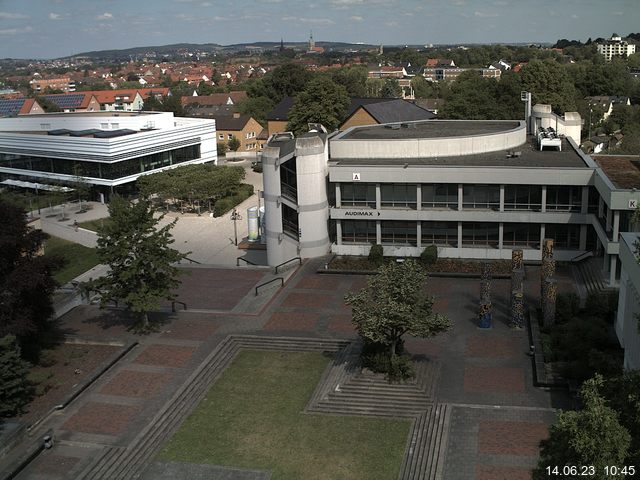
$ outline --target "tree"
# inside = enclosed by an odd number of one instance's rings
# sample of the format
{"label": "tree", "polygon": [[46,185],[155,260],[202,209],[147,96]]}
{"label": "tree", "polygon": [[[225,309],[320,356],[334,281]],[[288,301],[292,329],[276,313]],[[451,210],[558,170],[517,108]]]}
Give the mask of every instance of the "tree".
{"label": "tree", "polygon": [[402,89],[399,84],[398,80],[393,78],[388,78],[384,80],[384,82],[380,94],[381,98],[398,98],[402,97]]}
{"label": "tree", "polygon": [[287,96],[295,96],[300,92],[304,90],[311,79],[312,74],[299,64],[288,63],[274,69],[271,75],[266,80],[271,89],[275,92],[275,96],[274,101],[278,102]]}
{"label": "tree", "polygon": [[630,445],[630,434],[620,423],[617,412],[610,407],[600,392],[604,383],[602,375],[598,375],[585,382],[580,390],[579,396],[584,406],[580,411],[564,411],[559,414],[557,422],[551,426],[548,439],[541,441],[541,455],[538,468],[534,472],[534,479],[548,479],[546,466],[594,466],[596,474],[590,478],[600,479],[611,478],[604,475],[604,467],[610,465],[623,465]]}
{"label": "tree", "polygon": [[626,427],[631,436],[631,442],[625,465],[640,465],[640,370],[626,372],[622,375],[612,377],[607,379],[603,389],[603,394],[608,401],[610,405],[619,415],[620,423]]}
{"label": "tree", "polygon": [[433,298],[426,295],[424,289],[427,276],[422,267],[413,260],[409,259],[401,263],[392,262],[382,266],[377,275],[368,279],[367,286],[358,292],[345,295],[345,302],[352,307],[352,321],[357,331],[365,340],[386,345],[391,361],[396,356],[403,335],[408,334],[423,338],[431,337],[450,328],[451,323],[445,316],[433,312]]}
{"label": "tree", "polygon": [[264,127],[267,123],[267,115],[273,109],[275,105],[271,99],[262,96],[253,98],[251,97],[244,99],[239,103],[237,107],[239,112],[244,115],[248,115],[252,117]]}
{"label": "tree", "polygon": [[144,330],[149,328],[148,312],[158,307],[161,300],[170,300],[174,298],[172,291],[180,284],[179,278],[180,271],[174,264],[187,256],[170,247],[174,241],[170,232],[178,219],[163,227],[157,226],[162,218],[155,218],[149,200],[143,197],[136,204],[116,195],[109,205],[110,222],[105,222],[98,230],[97,253],[102,263],[110,266],[107,275],[84,284],[83,289],[87,292],[96,291],[100,293],[101,307],[111,302],[122,302],[131,311],[138,315],[140,327]]}
{"label": "tree", "polygon": [[342,86],[337,84],[327,77],[320,77],[311,81],[305,90],[298,95],[289,113],[289,122],[286,129],[298,135],[306,132],[308,123],[321,123],[330,131],[337,129],[344,119],[349,103],[349,99],[346,89]]}
{"label": "tree", "polygon": [[235,152],[240,148],[241,144],[238,138],[234,136],[228,141],[228,146],[229,150]]}
{"label": "tree", "polygon": [[366,67],[362,66],[355,66],[357,67],[343,68],[331,71],[332,80],[336,83],[345,87],[350,98],[366,97],[366,82],[368,74]]}
{"label": "tree", "polygon": [[83,175],[83,168],[79,165],[75,165],[73,169],[74,171],[73,188],[79,201],[80,211],[84,212],[85,210],[82,203],[83,201],[88,199],[90,194],[90,186]]}
{"label": "tree", "polygon": [[576,95],[576,91],[571,79],[567,73],[566,69],[555,61],[549,61],[531,60],[520,72],[523,90],[527,91],[532,93],[533,103],[550,104],[555,113],[562,114],[569,111],[575,111],[576,107],[575,101]]}
{"label": "tree", "polygon": [[28,403],[32,396],[32,389],[28,381],[27,376],[29,369],[29,363],[25,361],[21,358],[20,348],[17,343],[15,336],[9,335],[0,338],[0,418],[6,418],[14,416],[23,412],[23,407]]}
{"label": "tree", "polygon": [[36,359],[41,345],[46,339],[46,333],[52,331],[54,326],[50,320],[54,311],[51,297],[57,285],[52,276],[53,272],[62,265],[62,259],[38,255],[47,236],[44,232],[30,228],[27,224],[25,212],[22,208],[0,199],[0,223],[2,227],[0,234],[0,336],[13,335],[17,338],[23,355],[29,359]]}

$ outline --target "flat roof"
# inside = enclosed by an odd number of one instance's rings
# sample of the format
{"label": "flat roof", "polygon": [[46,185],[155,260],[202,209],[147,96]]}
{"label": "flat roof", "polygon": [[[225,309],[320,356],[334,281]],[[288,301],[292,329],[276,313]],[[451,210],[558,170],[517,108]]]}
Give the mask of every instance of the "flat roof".
{"label": "flat roof", "polygon": [[[590,168],[579,153],[572,147],[566,139],[562,139],[562,152],[555,149],[546,149],[540,152],[537,147],[535,137],[528,135],[526,143],[510,151],[501,151],[457,156],[418,158],[350,158],[342,159],[334,157],[330,159],[330,164],[341,166],[358,165],[381,166],[421,165],[430,166],[457,166],[480,167],[513,167],[566,168]],[[517,152],[521,152],[519,156],[514,156]]]}
{"label": "flat roof", "polygon": [[391,124],[357,127],[338,136],[335,140],[347,140],[351,139],[358,140],[418,139],[422,138],[429,139],[436,138],[459,137],[504,133],[520,127],[521,123],[515,120],[507,121],[432,120],[414,122],[406,122]]}
{"label": "flat roof", "polygon": [[606,175],[616,188],[621,189],[625,189],[640,188],[640,156],[636,155],[591,155],[594,160],[603,170]]}

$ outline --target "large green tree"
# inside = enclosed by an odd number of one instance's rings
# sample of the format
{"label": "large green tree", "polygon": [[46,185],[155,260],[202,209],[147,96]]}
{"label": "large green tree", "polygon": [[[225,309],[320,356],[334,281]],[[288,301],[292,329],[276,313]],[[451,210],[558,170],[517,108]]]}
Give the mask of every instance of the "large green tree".
{"label": "large green tree", "polygon": [[[541,441],[541,455],[538,467],[534,473],[534,479],[549,479],[547,466],[558,466],[562,472],[562,466],[594,466],[596,475],[589,478],[600,479],[613,478],[604,475],[604,466],[623,465],[630,445],[630,434],[620,423],[618,414],[608,403],[600,392],[604,383],[603,376],[598,375],[585,382],[581,388],[579,395],[584,407],[577,411],[564,411],[559,414],[557,422],[551,426],[548,439]],[[578,478],[576,475],[568,478]]]}
{"label": "large green tree", "polygon": [[425,293],[427,276],[423,268],[414,260],[408,259],[401,263],[391,262],[384,265],[379,269],[378,274],[368,279],[366,287],[356,293],[350,293],[345,296],[346,303],[352,307],[352,321],[359,334],[366,340],[387,346],[391,360],[397,355],[402,337],[407,334],[423,338],[431,337],[450,328],[451,323],[445,316],[433,312],[433,298]]}
{"label": "large green tree", "polygon": [[181,284],[179,278],[180,272],[175,264],[187,256],[170,247],[174,241],[170,232],[178,219],[163,227],[158,226],[161,218],[155,218],[149,200],[143,198],[136,202],[131,202],[116,195],[109,205],[110,222],[105,222],[98,230],[97,253],[102,263],[108,265],[110,271],[104,276],[86,283],[82,287],[89,292],[99,292],[102,307],[111,302],[122,303],[131,311],[138,315],[140,328],[145,329],[149,327],[148,313],[158,307],[161,301],[174,299],[173,290]]}
{"label": "large green tree", "polygon": [[567,112],[576,110],[576,99],[577,93],[572,81],[564,67],[555,61],[547,61],[533,60],[523,67],[520,73],[523,90],[533,93],[532,94],[533,103],[549,104],[555,113],[562,114]]}
{"label": "large green tree", "polygon": [[0,198],[0,274],[0,337],[11,334],[17,338],[24,356],[30,359],[36,358],[47,333],[55,327],[50,320],[54,311],[51,298],[57,285],[52,275],[62,264],[62,260],[58,258],[46,257],[38,255],[48,235],[40,230],[35,230],[28,226],[25,210]]}
{"label": "large green tree", "polygon": [[32,395],[32,389],[28,381],[27,376],[30,364],[22,359],[19,347],[14,336],[9,335],[0,338],[0,418],[7,418],[22,413],[24,407],[29,401]]}
{"label": "large green tree", "polygon": [[311,81],[305,90],[298,95],[289,113],[289,122],[286,129],[292,131],[297,135],[307,132],[308,123],[321,123],[330,131],[337,129],[344,119],[349,103],[349,99],[346,89],[342,86],[337,84],[327,77],[320,77]]}

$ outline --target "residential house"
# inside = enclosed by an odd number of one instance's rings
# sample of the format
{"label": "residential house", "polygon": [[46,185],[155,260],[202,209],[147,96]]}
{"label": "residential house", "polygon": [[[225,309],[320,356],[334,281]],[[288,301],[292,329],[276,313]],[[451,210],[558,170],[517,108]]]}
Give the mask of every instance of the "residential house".
{"label": "residential house", "polygon": [[22,115],[45,113],[42,108],[34,98],[18,98],[16,99],[0,99],[0,117],[12,117]]}
{"label": "residential house", "polygon": [[105,111],[139,111],[143,109],[144,99],[137,89],[122,89],[120,90],[113,90],[93,91],[87,92],[95,95],[100,105],[100,110]]}
{"label": "residential house", "polygon": [[629,97],[621,96],[594,96],[590,97],[587,97],[587,101],[590,107],[590,108],[597,107],[603,110],[603,115],[601,119],[593,118],[589,119],[592,123],[596,123],[601,120],[607,120],[613,111],[614,106],[618,105],[627,106],[631,105]]}
{"label": "residential house", "polygon": [[603,43],[597,43],[597,52],[605,57],[605,61],[610,62],[614,56],[627,57],[635,53],[636,51],[636,45],[623,40],[619,35],[613,34],[611,38]]}
{"label": "residential house", "polygon": [[231,139],[235,137],[240,141],[240,146],[237,151],[240,152],[258,152],[264,142],[257,140],[264,128],[254,119],[248,115],[241,115],[237,112],[232,115],[219,115],[214,118],[216,122],[217,142],[219,143],[223,142],[228,144]]}
{"label": "residential house", "polygon": [[215,106],[236,106],[241,101],[247,98],[247,93],[244,91],[233,91],[235,92],[224,93],[220,93],[208,95],[183,96],[180,101],[184,107],[191,107],[193,108]]}
{"label": "residential house", "polygon": [[30,88],[36,92],[45,92],[48,90],[59,90],[65,92],[75,92],[75,83],[69,76],[50,78],[42,78],[39,74],[35,74],[33,79],[29,81]]}
{"label": "residential house", "polygon": [[59,107],[62,112],[96,112],[102,110],[99,102],[95,95],[91,92],[74,92],[76,93],[55,94],[45,95],[44,97],[46,100],[55,104]]}

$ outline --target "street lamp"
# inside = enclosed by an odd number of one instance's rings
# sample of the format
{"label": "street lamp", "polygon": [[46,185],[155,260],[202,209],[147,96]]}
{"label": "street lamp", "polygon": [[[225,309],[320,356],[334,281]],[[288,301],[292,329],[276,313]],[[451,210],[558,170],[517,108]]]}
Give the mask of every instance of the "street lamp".
{"label": "street lamp", "polygon": [[234,223],[234,242],[236,246],[238,245],[237,232],[237,222],[238,220],[242,220],[242,216],[240,214],[236,209],[234,207],[230,218]]}

